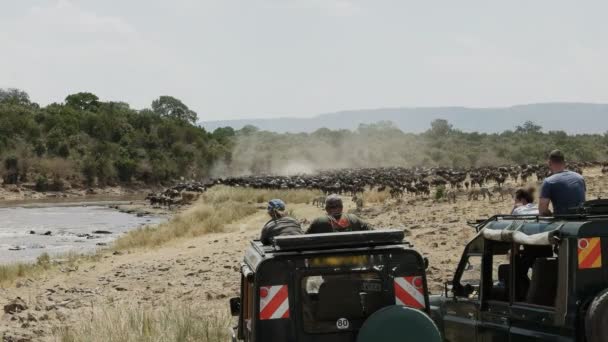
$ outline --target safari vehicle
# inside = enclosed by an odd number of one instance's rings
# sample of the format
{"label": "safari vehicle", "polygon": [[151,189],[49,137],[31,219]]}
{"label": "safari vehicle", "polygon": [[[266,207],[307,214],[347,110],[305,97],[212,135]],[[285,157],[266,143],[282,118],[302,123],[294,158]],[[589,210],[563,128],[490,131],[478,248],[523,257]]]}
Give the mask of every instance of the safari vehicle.
{"label": "safari vehicle", "polygon": [[591,342],[608,341],[608,216],[602,200],[588,203],[585,210],[573,215],[547,218],[532,216],[496,216],[477,226],[478,234],[466,247],[452,281],[447,283],[443,296],[431,296],[431,316],[437,324],[445,341],[455,342],[550,341],[586,341]]}
{"label": "safari vehicle", "polygon": [[393,230],[276,237],[272,246],[266,246],[257,241],[252,241],[246,252],[241,268],[241,296],[230,300],[232,314],[238,317],[238,323],[232,331],[232,341],[263,342],[282,342],[299,341],[303,342],[406,341],[440,342],[439,332],[429,317],[429,303],[425,271],[427,262],[409,244],[403,241],[404,235],[402,231]]}

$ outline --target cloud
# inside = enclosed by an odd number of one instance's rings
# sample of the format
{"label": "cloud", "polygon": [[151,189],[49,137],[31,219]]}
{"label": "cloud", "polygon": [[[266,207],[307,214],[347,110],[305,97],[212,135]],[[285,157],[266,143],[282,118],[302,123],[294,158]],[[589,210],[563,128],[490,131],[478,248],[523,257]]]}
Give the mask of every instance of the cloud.
{"label": "cloud", "polygon": [[363,9],[360,5],[356,4],[354,0],[270,0],[275,5],[298,9],[313,10],[318,11],[325,15],[334,16],[352,16],[360,13]]}

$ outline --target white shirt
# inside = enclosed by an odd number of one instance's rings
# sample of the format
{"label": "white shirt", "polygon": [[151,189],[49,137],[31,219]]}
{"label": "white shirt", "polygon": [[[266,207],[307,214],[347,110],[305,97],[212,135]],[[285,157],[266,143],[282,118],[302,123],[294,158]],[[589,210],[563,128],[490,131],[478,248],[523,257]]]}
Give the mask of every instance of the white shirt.
{"label": "white shirt", "polygon": [[539,210],[537,205],[533,203],[528,203],[530,204],[520,206],[513,209],[512,214],[513,215],[539,215]]}

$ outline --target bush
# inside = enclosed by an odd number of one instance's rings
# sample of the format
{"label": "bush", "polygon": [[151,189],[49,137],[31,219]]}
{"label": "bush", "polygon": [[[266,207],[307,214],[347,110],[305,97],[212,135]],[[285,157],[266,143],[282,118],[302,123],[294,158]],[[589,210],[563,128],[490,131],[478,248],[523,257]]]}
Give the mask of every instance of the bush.
{"label": "bush", "polygon": [[137,164],[133,160],[129,159],[122,159],[115,162],[115,167],[116,167],[119,180],[123,182],[131,182],[132,178],[136,172]]}
{"label": "bush", "polygon": [[45,177],[47,176],[39,176],[36,181],[35,186],[35,190],[39,192],[45,192],[49,190],[49,183],[47,178]]}
{"label": "bush", "polygon": [[446,187],[443,185],[441,185],[436,188],[435,196],[435,200],[440,200],[446,196]]}
{"label": "bush", "polygon": [[62,179],[56,178],[55,178],[52,183],[51,185],[50,183],[49,190],[52,191],[64,191],[65,189],[65,183]]}

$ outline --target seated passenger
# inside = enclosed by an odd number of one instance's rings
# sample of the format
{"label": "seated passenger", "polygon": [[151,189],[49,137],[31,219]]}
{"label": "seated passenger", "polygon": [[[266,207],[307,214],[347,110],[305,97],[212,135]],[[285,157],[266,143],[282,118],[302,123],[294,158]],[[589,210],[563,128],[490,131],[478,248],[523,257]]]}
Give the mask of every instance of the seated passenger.
{"label": "seated passenger", "polygon": [[269,201],[267,210],[271,220],[265,224],[262,230],[260,240],[264,245],[268,245],[272,244],[272,239],[277,236],[296,235],[304,234],[303,233],[300,223],[294,218],[287,216],[285,203],[279,199],[274,199]]}
{"label": "seated passenger", "polygon": [[371,230],[370,226],[355,215],[343,213],[343,204],[342,200],[339,196],[334,194],[327,197],[325,204],[327,215],[316,219],[312,222],[306,234],[313,234],[339,232],[346,232]]}
{"label": "seated passenger", "polygon": [[516,191],[515,196],[515,203],[511,215],[539,215],[539,211],[538,207],[534,202],[534,195],[535,189],[531,188],[525,189],[521,188]]}
{"label": "seated passenger", "polygon": [[[544,180],[541,190],[539,205],[540,214],[545,216],[556,215],[567,215],[571,209],[579,206],[585,202],[586,192],[586,185],[583,176],[575,172],[566,170],[566,166],[564,154],[558,150],[550,152],[548,164],[551,171],[552,175]],[[552,204],[554,212],[549,209],[549,203]]]}

